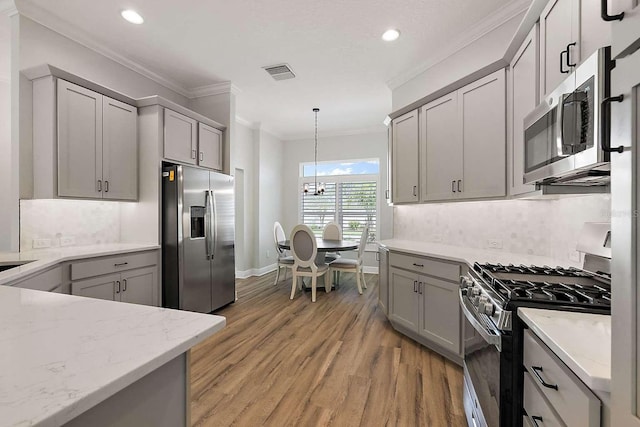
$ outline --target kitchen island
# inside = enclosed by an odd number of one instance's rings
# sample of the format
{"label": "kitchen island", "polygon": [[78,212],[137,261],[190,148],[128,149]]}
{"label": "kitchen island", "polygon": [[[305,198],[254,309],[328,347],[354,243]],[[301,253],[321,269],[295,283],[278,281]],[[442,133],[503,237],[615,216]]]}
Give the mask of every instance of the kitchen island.
{"label": "kitchen island", "polygon": [[0,285],[0,426],[87,426],[130,426],[134,425],[189,426],[189,349],[223,328],[226,321],[224,317],[9,287]]}

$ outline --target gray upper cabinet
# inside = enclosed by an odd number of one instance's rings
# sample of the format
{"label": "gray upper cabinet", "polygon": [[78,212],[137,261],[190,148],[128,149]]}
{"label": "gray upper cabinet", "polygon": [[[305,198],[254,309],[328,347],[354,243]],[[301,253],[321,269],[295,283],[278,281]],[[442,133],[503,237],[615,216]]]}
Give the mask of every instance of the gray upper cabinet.
{"label": "gray upper cabinet", "polygon": [[587,58],[598,49],[611,44],[611,24],[601,19],[600,13],[601,7],[601,0],[551,0],[540,17],[540,93],[542,97],[556,88],[581,61]]}
{"label": "gray upper cabinet", "polygon": [[[540,20],[540,68],[541,96],[545,95],[554,89],[568,76],[570,69],[567,64],[578,64],[580,54],[577,44],[579,36],[577,22],[579,7],[579,0],[551,0],[543,11]],[[573,47],[568,45],[576,43]]]}
{"label": "gray upper cabinet", "polygon": [[428,104],[421,108],[421,152],[426,154],[421,158],[423,180],[421,184],[425,189],[422,195],[422,200],[427,201],[497,197],[506,196],[506,164],[505,117],[506,113],[505,70],[500,70]]}
{"label": "gray upper cabinet", "polygon": [[612,58],[621,58],[633,53],[640,48],[640,2],[637,0],[609,0],[608,11],[609,15],[617,15],[624,12],[623,20],[613,20],[612,31]]}
{"label": "gray upper cabinet", "polygon": [[105,96],[103,100],[103,147],[102,152],[103,198],[119,200],[136,200],[138,192],[137,159],[138,157],[136,139],[137,141],[137,108]]}
{"label": "gray upper cabinet", "polygon": [[57,160],[57,197],[92,198],[122,200],[137,200],[137,108],[110,98],[72,83],[59,79],[57,95]]}
{"label": "gray upper cabinet", "polygon": [[222,131],[202,123],[198,123],[198,141],[199,153],[198,164],[204,167],[217,170],[222,170]]}
{"label": "gray upper cabinet", "polygon": [[58,184],[57,195],[62,197],[85,198],[102,198],[102,156],[103,140],[102,125],[103,115],[102,95],[63,80],[58,80],[57,110],[58,168]]}
{"label": "gray upper cabinet", "polygon": [[392,176],[393,182],[392,197],[393,203],[417,202],[419,199],[419,151],[418,110],[414,110],[397,118],[392,121]]}
{"label": "gray upper cabinet", "polygon": [[454,92],[421,107],[420,111],[421,123],[421,133],[423,177],[421,199],[427,201],[452,199],[456,197],[456,191],[457,181],[463,178],[462,164],[463,152],[462,139],[460,133],[458,103],[458,92]]}
{"label": "gray upper cabinet", "polygon": [[198,121],[166,108],[164,110],[164,158],[188,164],[197,164],[198,150],[197,139]]}
{"label": "gray upper cabinet", "polygon": [[461,89],[458,96],[461,106],[459,110],[460,117],[459,122],[462,127],[463,161],[463,171],[462,182],[456,182],[457,197],[468,198],[499,197],[506,195],[506,162],[505,117],[506,113],[505,70],[500,70]]}
{"label": "gray upper cabinet", "polygon": [[509,195],[513,196],[534,191],[536,186],[523,184],[524,168],[524,117],[530,113],[538,104],[538,28],[536,24],[517,52],[511,63],[508,81],[508,164],[508,185]]}

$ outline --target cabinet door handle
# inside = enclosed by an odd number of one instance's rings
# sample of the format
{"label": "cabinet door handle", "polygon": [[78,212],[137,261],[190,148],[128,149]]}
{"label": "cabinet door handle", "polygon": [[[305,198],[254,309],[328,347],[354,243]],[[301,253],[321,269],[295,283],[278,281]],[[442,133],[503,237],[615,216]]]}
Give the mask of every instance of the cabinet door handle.
{"label": "cabinet door handle", "polygon": [[539,416],[531,416],[530,418],[532,422],[532,424],[536,427],[540,427],[537,421],[543,422],[543,418]]}
{"label": "cabinet door handle", "polygon": [[624,98],[623,94],[618,96],[608,97],[603,100],[601,104],[600,124],[601,140],[601,144],[603,152],[611,153],[613,152],[624,153],[624,147],[620,146],[613,148],[611,146],[611,140],[610,123],[611,119],[610,104],[613,102],[622,102]]}
{"label": "cabinet door handle", "polygon": [[199,160],[202,161],[203,161],[203,152],[200,152],[200,155]]}
{"label": "cabinet door handle", "polygon": [[422,264],[413,263],[413,266],[418,267],[424,267],[424,265]]}
{"label": "cabinet door handle", "polygon": [[127,288],[127,279],[124,279],[123,282],[123,290],[121,291],[126,292]]}
{"label": "cabinet door handle", "polygon": [[604,21],[606,21],[623,20],[625,13],[623,12],[619,14],[613,15],[609,15],[608,12],[608,4],[607,0],[601,0],[601,16]]}
{"label": "cabinet door handle", "polygon": [[389,199],[389,190],[387,190],[389,189],[385,190],[385,198],[388,199]]}
{"label": "cabinet door handle", "polygon": [[[565,70],[564,67],[565,61],[564,56],[565,54],[568,55],[568,51],[565,50],[560,53],[560,72],[564,74],[564,73],[568,73],[571,71],[569,70]],[[568,59],[567,62],[568,64]]]}
{"label": "cabinet door handle", "polygon": [[417,293],[417,283],[419,282],[415,281],[414,282],[414,293]]}
{"label": "cabinet door handle", "polygon": [[106,179],[105,184],[105,192],[108,192],[109,190],[109,183]]}
{"label": "cabinet door handle", "polygon": [[115,262],[114,267],[125,266],[123,265],[128,265],[128,262],[124,262],[120,263],[116,263]]}
{"label": "cabinet door handle", "polygon": [[120,292],[120,285],[121,285],[120,281],[116,281],[116,294],[119,294]]}
{"label": "cabinet door handle", "polygon": [[558,385],[554,384],[550,384],[544,381],[544,379],[540,376],[539,372],[543,372],[543,368],[539,366],[532,366],[532,372],[537,379],[544,387],[552,389],[558,390]]}
{"label": "cabinet door handle", "polygon": [[100,192],[102,191],[102,182],[101,180],[97,180],[97,191]]}
{"label": "cabinet door handle", "polygon": [[462,180],[458,180],[457,183],[457,192],[462,192],[461,187]]}
{"label": "cabinet door handle", "polygon": [[197,150],[193,149],[191,151],[191,158],[196,159],[196,151]]}
{"label": "cabinet door handle", "polygon": [[421,282],[419,282],[418,285],[418,293],[421,294],[423,293],[422,288],[423,283]]}
{"label": "cabinet door handle", "polygon": [[574,63],[572,64],[570,60],[571,47],[576,46],[576,42],[574,42],[569,44],[568,44],[566,49],[567,55],[566,54],[567,66],[570,67],[574,67],[578,64]]}
{"label": "cabinet door handle", "polygon": [[456,181],[454,180],[453,179],[451,189],[452,193],[455,193],[456,192],[455,187],[455,185]]}
{"label": "cabinet door handle", "polygon": [[417,186],[414,185],[413,188],[413,196],[417,196]]}

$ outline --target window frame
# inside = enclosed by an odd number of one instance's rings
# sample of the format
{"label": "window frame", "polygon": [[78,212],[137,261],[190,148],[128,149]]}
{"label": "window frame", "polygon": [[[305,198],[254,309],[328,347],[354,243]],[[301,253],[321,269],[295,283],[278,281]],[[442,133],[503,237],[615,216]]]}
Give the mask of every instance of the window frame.
{"label": "window frame", "polygon": [[[361,174],[339,175],[326,175],[318,176],[318,183],[337,183],[362,182],[367,181],[376,183],[376,209],[375,218],[376,222],[375,239],[373,242],[368,242],[365,249],[367,251],[377,251],[377,242],[379,241],[380,225],[381,192],[380,181],[380,171],[376,174]],[[315,176],[304,177],[304,165],[314,164],[312,162],[300,162],[299,167],[298,192],[298,210],[297,217],[299,222],[303,224],[303,197],[324,197],[322,195],[316,196],[310,193],[306,196],[302,190],[305,183],[313,184],[315,181]],[[347,162],[353,163],[369,161],[377,161],[380,168],[380,159],[374,158],[366,159],[347,159],[318,162],[320,164]],[[337,219],[337,205],[336,207],[334,221]],[[336,192],[336,205],[338,196]]]}

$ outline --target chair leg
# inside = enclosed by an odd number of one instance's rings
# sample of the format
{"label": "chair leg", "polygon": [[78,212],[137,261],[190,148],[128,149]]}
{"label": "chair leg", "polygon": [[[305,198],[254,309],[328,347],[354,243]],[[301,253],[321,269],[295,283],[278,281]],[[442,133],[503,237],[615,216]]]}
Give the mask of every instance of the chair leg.
{"label": "chair leg", "polygon": [[360,274],[357,273],[359,273],[356,269],[356,278],[357,286],[359,294],[361,294],[362,296],[363,293],[361,285]]}
{"label": "chair leg", "polygon": [[330,271],[328,271],[324,274],[324,278],[325,292],[328,293],[331,291],[331,276]]}
{"label": "chair leg", "polygon": [[365,280],[364,271],[362,267],[360,267],[360,273],[362,276],[362,281],[364,290],[365,289],[367,289],[366,281]]}
{"label": "chair leg", "polygon": [[295,273],[295,272],[292,271],[292,285],[290,298],[291,300],[294,298],[296,290],[297,284],[297,277]]}
{"label": "chair leg", "polygon": [[316,302],[316,290],[317,280],[317,276],[312,276],[312,302]]}
{"label": "chair leg", "polygon": [[287,277],[287,272],[289,268],[285,266],[284,269],[284,277],[283,279],[286,283]]}
{"label": "chair leg", "polygon": [[278,284],[279,278],[281,267],[282,266],[278,265],[277,268],[276,276],[274,286]]}

